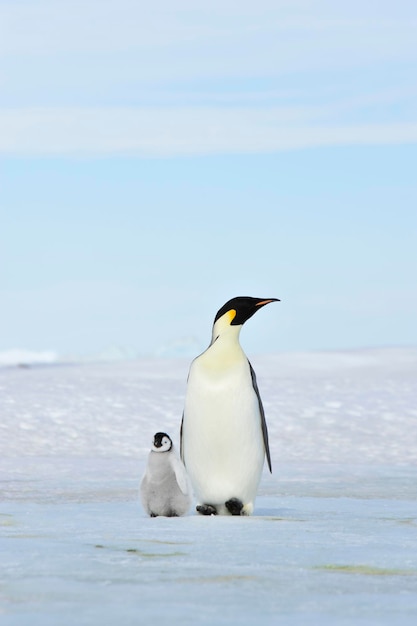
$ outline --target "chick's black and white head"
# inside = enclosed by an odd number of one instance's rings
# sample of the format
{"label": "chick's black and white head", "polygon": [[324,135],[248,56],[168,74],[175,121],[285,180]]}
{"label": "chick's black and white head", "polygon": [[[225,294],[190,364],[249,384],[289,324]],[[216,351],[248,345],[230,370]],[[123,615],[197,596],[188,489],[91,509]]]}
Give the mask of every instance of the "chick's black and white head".
{"label": "chick's black and white head", "polygon": [[216,340],[218,336],[227,331],[234,329],[238,335],[242,325],[260,309],[267,304],[276,301],[280,301],[276,298],[235,297],[224,304],[218,311],[214,319],[213,328],[212,342]]}
{"label": "chick's black and white head", "polygon": [[163,432],[159,432],[154,435],[154,438],[152,450],[155,452],[168,452],[172,447],[172,441],[168,434]]}

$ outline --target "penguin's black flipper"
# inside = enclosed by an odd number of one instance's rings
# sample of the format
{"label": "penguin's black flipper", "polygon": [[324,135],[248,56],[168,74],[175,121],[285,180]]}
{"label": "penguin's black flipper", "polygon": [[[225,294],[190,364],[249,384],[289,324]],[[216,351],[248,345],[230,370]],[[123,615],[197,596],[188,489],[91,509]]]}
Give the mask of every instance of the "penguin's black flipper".
{"label": "penguin's black flipper", "polygon": [[269,443],[267,426],[262,402],[257,384],[256,375],[254,370],[250,362],[248,361],[250,369],[252,380],[253,387],[258,399],[261,421],[262,430],[263,438],[264,442],[265,452],[270,473],[272,473],[271,457],[270,456]]}
{"label": "penguin's black flipper", "polygon": [[183,463],[184,463],[184,455],[183,436],[183,430],[184,416],[184,412],[183,412],[181,421],[180,432],[180,457]]}

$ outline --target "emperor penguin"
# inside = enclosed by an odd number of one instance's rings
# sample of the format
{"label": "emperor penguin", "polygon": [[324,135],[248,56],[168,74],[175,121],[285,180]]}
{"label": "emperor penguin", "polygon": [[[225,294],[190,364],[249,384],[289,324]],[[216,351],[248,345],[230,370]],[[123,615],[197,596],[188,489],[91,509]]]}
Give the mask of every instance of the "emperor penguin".
{"label": "emperor penguin", "polygon": [[250,515],[253,511],[255,499],[261,476],[265,457],[270,471],[272,471],[266,420],[254,371],[239,342],[239,336],[243,324],[266,304],[279,300],[275,298],[236,297],[230,300],[219,309],[214,320],[210,345],[201,355],[194,359],[190,366],[181,427],[181,457],[185,465],[198,501],[197,510],[202,515],[228,514],[235,515]]}
{"label": "emperor penguin", "polygon": [[142,504],[146,512],[152,517],[162,516],[171,517],[183,516],[189,511],[191,504],[191,489],[184,465],[175,453],[174,447],[171,438],[165,432],[159,432],[154,435],[153,445],[149,454],[146,470],[140,485],[140,493]]}

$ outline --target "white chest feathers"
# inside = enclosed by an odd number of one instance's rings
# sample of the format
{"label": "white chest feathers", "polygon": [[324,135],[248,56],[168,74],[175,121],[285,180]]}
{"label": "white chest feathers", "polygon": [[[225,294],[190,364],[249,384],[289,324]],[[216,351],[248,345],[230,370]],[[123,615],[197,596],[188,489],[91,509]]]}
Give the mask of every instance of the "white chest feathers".
{"label": "white chest feathers", "polygon": [[237,339],[237,334],[232,332],[217,338],[206,352],[192,362],[189,375],[184,411],[182,441],[183,458],[195,492],[200,502],[218,506],[231,498],[237,498],[250,507],[255,497],[261,476],[265,452],[259,401],[253,383],[249,363]]}

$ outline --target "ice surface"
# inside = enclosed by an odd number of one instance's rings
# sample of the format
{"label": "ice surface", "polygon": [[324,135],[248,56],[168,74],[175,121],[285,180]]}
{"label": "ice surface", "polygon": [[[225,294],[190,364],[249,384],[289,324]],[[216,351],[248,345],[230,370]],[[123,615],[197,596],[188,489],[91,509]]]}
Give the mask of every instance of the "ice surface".
{"label": "ice surface", "polygon": [[273,475],[264,472],[253,518],[217,517],[147,518],[138,501],[138,487],[154,432],[164,429],[177,443],[189,360],[158,359],[106,364],[58,365],[0,368],[1,419],[0,424],[0,623],[5,626],[115,624],[281,624],[285,625],[386,624],[417,624],[417,351],[403,349],[252,357],[265,407],[270,433]]}

